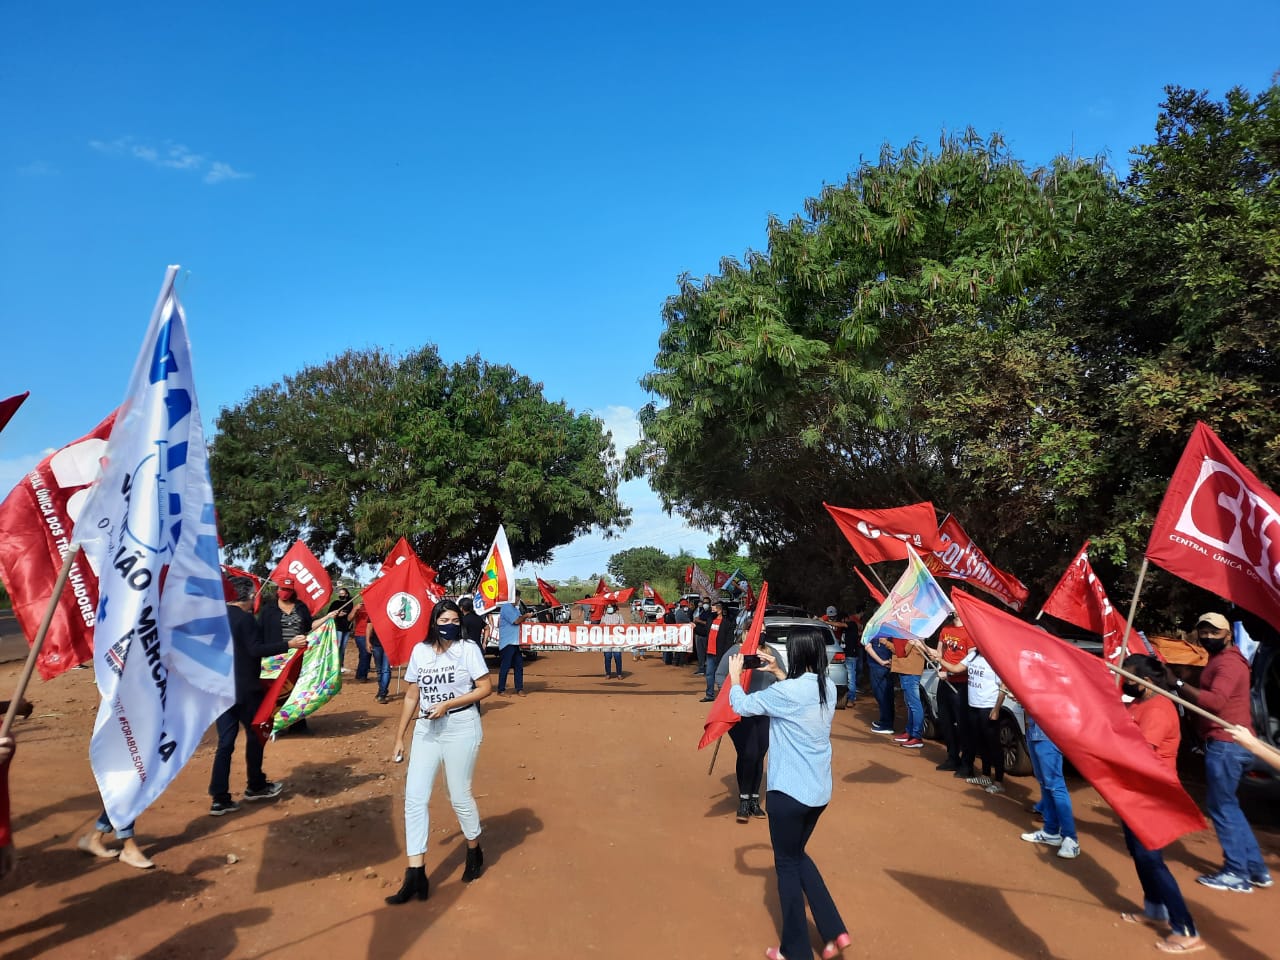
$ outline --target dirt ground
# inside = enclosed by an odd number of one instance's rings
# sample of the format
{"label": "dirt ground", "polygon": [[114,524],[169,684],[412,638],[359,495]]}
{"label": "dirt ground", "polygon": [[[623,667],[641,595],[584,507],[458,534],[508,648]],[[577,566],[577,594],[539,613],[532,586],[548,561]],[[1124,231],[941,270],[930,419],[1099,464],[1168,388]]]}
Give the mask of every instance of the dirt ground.
{"label": "dirt ground", "polygon": [[[458,957],[758,958],[779,936],[766,822],[735,823],[732,745],[727,739],[710,777],[711,750],[695,750],[707,709],[689,669],[627,658],[625,681],[605,681],[599,655],[554,653],[527,665],[525,698],[492,698],[484,704],[484,738],[474,784],[484,824],[485,875],[472,885],[461,884],[464,845],[441,782],[431,801],[430,900],[391,908],[382,903],[401,878],[403,766],[388,761],[399,704],[377,705],[374,685],[352,683],[311,722],[314,733],[268,744],[266,771],[289,784],[284,796],[218,819],[207,816],[212,733],[171,788],[139,821],[139,839],[158,866],[147,873],[80,853],[75,838],[90,829],[99,805],[86,753],[97,701],[90,671],[76,671],[33,688],[34,715],[18,723],[19,751],[11,774],[16,838],[22,857],[19,876],[0,889],[0,956],[7,958],[395,957],[434,954]],[[996,798],[934,769],[942,748],[907,751],[868,731],[872,705],[866,697],[836,717],[834,735],[835,794],[810,846],[854,936],[846,957],[1043,957],[1156,956],[1153,933],[1117,919],[1142,898],[1116,819],[1095,792],[1078,780],[1071,784],[1084,855],[1068,862],[1017,838],[1034,824],[1024,807],[1035,798],[1031,779],[1011,778],[1008,795]],[[1280,937],[1280,887],[1243,896],[1207,890],[1193,881],[1221,856],[1211,831],[1177,842],[1166,854],[1213,954],[1238,960],[1275,958]],[[1250,804],[1271,869],[1280,875],[1280,802],[1255,798]],[[20,664],[0,666],[0,689],[12,690]],[[232,790],[243,790],[243,768],[237,755]]]}

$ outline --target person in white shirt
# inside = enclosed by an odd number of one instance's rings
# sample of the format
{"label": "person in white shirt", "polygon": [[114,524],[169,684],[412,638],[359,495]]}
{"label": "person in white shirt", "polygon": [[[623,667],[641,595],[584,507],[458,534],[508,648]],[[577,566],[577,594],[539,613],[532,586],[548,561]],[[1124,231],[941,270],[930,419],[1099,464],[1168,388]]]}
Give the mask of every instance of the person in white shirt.
{"label": "person in white shirt", "polygon": [[1004,752],[999,739],[1000,714],[998,702],[1002,683],[998,675],[976,646],[957,665],[968,670],[968,701],[974,728],[978,733],[979,752],[982,760],[982,773],[968,778],[967,783],[983,787],[988,793],[1003,793]]}
{"label": "person in white shirt", "polygon": [[[617,679],[623,679],[622,660],[622,652],[618,650],[604,651],[605,678],[609,679],[616,675]],[[624,619],[613,604],[607,607],[601,622],[602,626],[607,628],[624,625]]]}
{"label": "person in white shirt", "polygon": [[428,804],[436,772],[443,763],[450,799],[468,847],[462,881],[469,883],[481,875],[484,860],[479,842],[481,823],[471,787],[474,766],[483,737],[478,704],[493,691],[489,671],[478,645],[461,641],[461,610],[453,600],[437,602],[432,612],[427,637],[412,650],[404,676],[406,683],[418,685],[418,696],[407,695],[396,732],[393,760],[400,762],[405,756],[405,735],[416,720],[406,782],[405,818],[408,865],[401,890],[385,899],[388,904],[401,904],[412,898],[427,899],[429,888],[424,867],[429,833]]}

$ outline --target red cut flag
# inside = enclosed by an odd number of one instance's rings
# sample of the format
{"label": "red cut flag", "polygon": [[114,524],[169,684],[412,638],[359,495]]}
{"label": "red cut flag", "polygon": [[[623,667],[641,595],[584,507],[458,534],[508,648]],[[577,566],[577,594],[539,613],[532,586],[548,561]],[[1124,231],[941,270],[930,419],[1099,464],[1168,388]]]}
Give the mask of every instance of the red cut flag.
{"label": "red cut flag", "polygon": [[[722,686],[708,713],[704,726],[704,733],[698,745],[698,749],[704,748],[722,736],[741,719],[729,704],[729,694],[732,683],[726,682]],[[758,652],[767,601],[768,582],[764,581],[759,595],[758,614],[753,617],[746,636],[741,643],[740,652],[744,657]],[[744,691],[748,690],[752,671],[748,669],[741,674],[741,686]]]}
{"label": "red cut flag", "polygon": [[1015,611],[1022,611],[1030,590],[1016,577],[995,567],[975,544],[953,516],[949,514],[938,527],[938,535],[944,546],[922,556],[928,570],[935,576],[967,583],[990,594]]}
{"label": "red cut flag", "polygon": [[554,606],[558,606],[559,602],[556,596],[556,588],[545,581],[540,577],[536,577],[536,582],[540,595],[545,603]]}
{"label": "red cut flag", "polygon": [[885,603],[886,597],[883,591],[871,583],[857,567],[853,567],[854,571],[862,582],[876,603],[881,604]]}
{"label": "red cut flag", "polygon": [[885,561],[907,559],[907,544],[922,555],[940,548],[942,544],[938,535],[936,512],[930,501],[900,507],[874,510],[845,508],[824,504],[842,532],[860,557],[868,564]]}
{"label": "red cut flag", "polygon": [[1112,605],[1100,581],[1092,570],[1088,555],[1089,540],[1086,542],[1045,601],[1041,611],[1102,636],[1105,659],[1116,660],[1120,655],[1127,622]]}
{"label": "red cut flag", "polygon": [[[71,544],[75,522],[97,476],[116,415],[114,411],[88,434],[45,458],[21,480],[0,506],[0,575],[12,600],[14,614],[29,643],[34,639],[51,598],[62,563],[62,553]],[[98,599],[98,576],[81,553],[73,563],[36,664],[45,681],[92,658]]]}
{"label": "red cut flag", "polygon": [[1146,555],[1151,562],[1260,616],[1274,627],[1280,628],[1280,498],[1235,457],[1203,421],[1197,425],[1170,482],[1154,524]]}
{"label": "red cut flag", "polygon": [[303,541],[299,539],[287,552],[267,579],[279,585],[287,578],[293,579],[296,592],[314,617],[326,606],[331,593],[331,582],[328,573]]}
{"label": "red cut flag", "polygon": [[29,391],[0,401],[0,431],[2,431],[15,413],[29,395]]}
{"label": "red cut flag", "polygon": [[1158,850],[1182,836],[1205,828],[1206,824],[1197,806],[1183,788],[1174,770],[1156,755],[1124,707],[1110,670],[1098,658],[957,589],[951,596],[964,625],[1002,680],[1077,770],[1084,775],[1148,849]]}
{"label": "red cut flag", "polygon": [[426,573],[425,566],[414,554],[405,562],[390,565],[388,571],[363,591],[363,601],[379,641],[386,652],[390,663],[397,666],[407,663],[414,646],[425,639],[428,630],[430,613],[434,605],[429,589],[432,584]]}

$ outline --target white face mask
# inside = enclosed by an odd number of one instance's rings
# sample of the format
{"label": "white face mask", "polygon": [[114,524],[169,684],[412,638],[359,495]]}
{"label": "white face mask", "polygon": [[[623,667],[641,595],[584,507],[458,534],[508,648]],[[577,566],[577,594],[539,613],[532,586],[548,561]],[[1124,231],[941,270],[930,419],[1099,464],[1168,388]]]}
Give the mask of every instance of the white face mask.
{"label": "white face mask", "polygon": [[615,608],[611,606],[605,609],[608,614],[611,614],[615,613]]}

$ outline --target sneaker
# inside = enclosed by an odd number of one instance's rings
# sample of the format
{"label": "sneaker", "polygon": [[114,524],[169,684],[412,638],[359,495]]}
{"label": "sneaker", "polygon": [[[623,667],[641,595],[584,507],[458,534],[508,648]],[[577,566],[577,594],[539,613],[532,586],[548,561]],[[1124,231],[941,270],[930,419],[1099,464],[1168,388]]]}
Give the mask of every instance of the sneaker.
{"label": "sneaker", "polygon": [[994,782],[985,787],[985,792],[993,795],[1005,793],[1005,789],[1002,783]]}
{"label": "sneaker", "polygon": [[894,736],[892,740],[896,743],[904,743],[909,740],[912,739],[908,733],[904,732]]}
{"label": "sneaker", "polygon": [[275,798],[279,796],[284,789],[285,785],[283,781],[269,781],[264,787],[258,790],[252,790],[246,789],[243,798],[247,801],[252,801]]}
{"label": "sneaker", "polygon": [[377,703],[381,704],[385,704],[389,703],[387,695],[379,695],[375,698]]}
{"label": "sneaker", "polygon": [[971,776],[966,779],[967,784],[985,787],[992,785],[992,781],[988,776],[982,775],[978,775],[974,776]]}
{"label": "sneaker", "polygon": [[211,805],[208,815],[215,816],[221,816],[239,811],[241,806],[233,801],[221,801],[215,800]]}
{"label": "sneaker", "polygon": [[1272,886],[1274,881],[1270,874],[1267,874],[1261,877],[1250,876],[1250,882],[1253,887],[1262,888],[1268,888]]}
{"label": "sneaker", "polygon": [[873,721],[870,727],[871,731],[876,734],[892,734],[893,732],[892,728],[881,726],[878,721]]}
{"label": "sneaker", "polygon": [[908,749],[922,749],[923,745],[923,741],[921,739],[913,737],[901,742],[901,746]]}
{"label": "sneaker", "polygon": [[716,698],[709,696],[704,696],[699,702],[703,703],[707,703],[714,702]]}
{"label": "sneaker", "polygon": [[958,765],[952,761],[948,760],[936,765],[935,769],[939,771],[958,771]]}
{"label": "sneaker", "polygon": [[1061,835],[1048,833],[1043,830],[1039,830],[1021,834],[1021,839],[1028,842],[1056,847],[1060,847],[1064,844],[1064,840]]}
{"label": "sneaker", "polygon": [[1224,870],[1214,874],[1197,876],[1197,882],[1213,889],[1244,893],[1252,893],[1252,885],[1250,881]]}
{"label": "sneaker", "polygon": [[1057,853],[1057,857],[1065,859],[1072,859],[1077,858],[1080,854],[1080,847],[1078,841],[1073,838],[1068,837],[1063,839]]}

